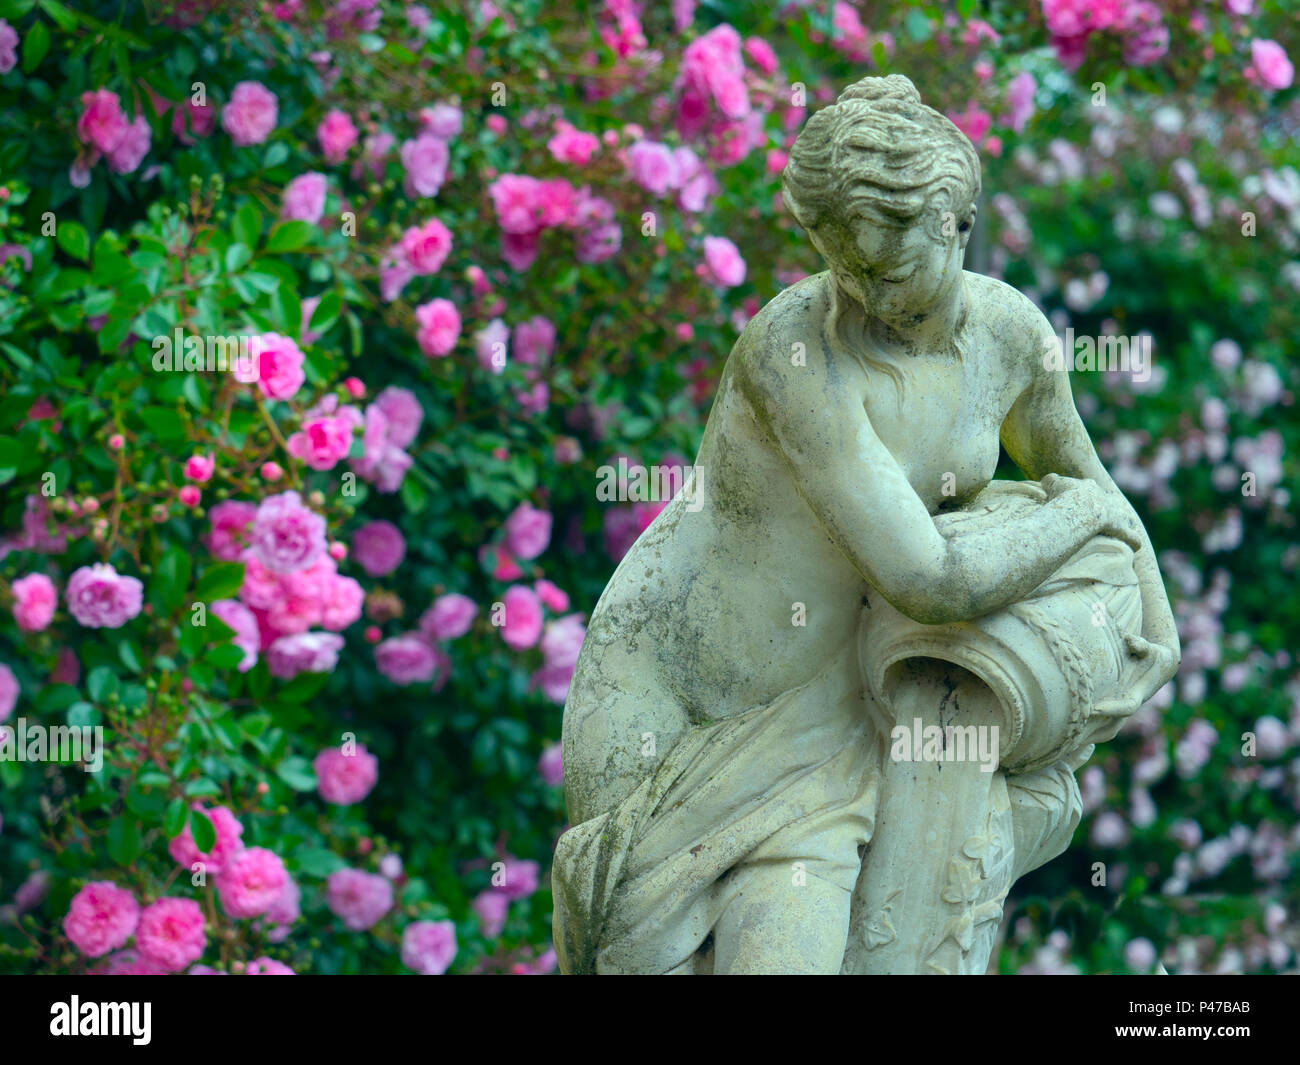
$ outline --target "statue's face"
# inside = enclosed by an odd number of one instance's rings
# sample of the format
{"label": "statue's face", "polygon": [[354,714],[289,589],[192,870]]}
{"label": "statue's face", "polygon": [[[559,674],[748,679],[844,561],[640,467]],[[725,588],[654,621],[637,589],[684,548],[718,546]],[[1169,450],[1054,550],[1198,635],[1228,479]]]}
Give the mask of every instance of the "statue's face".
{"label": "statue's face", "polygon": [[968,226],[959,232],[954,224],[951,237],[938,239],[920,223],[903,228],[869,219],[857,219],[848,231],[840,229],[819,233],[814,242],[827,260],[840,286],[861,303],[867,313],[888,323],[901,325],[927,316],[940,304],[960,276]]}

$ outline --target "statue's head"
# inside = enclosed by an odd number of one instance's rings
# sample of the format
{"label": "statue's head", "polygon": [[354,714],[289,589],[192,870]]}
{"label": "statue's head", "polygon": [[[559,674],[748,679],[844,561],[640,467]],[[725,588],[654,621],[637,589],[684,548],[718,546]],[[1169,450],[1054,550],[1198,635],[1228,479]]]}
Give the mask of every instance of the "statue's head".
{"label": "statue's head", "polygon": [[922,103],[914,84],[903,75],[865,78],[845,90],[834,104],[815,113],[797,138],[783,175],[783,200],[826,260],[838,284],[875,315],[887,321],[911,318],[931,308],[960,273],[980,189],[980,160],[970,140],[946,117]]}

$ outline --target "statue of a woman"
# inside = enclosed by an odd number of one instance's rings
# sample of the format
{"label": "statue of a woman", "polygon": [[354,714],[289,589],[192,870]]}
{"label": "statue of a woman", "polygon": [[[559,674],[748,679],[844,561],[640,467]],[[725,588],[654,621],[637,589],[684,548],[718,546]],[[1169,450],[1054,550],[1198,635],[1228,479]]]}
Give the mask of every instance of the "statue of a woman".
{"label": "statue of a woman", "polygon": [[[901,75],[863,79],[810,119],[793,148],[783,181],[784,201],[830,267],[782,292],[749,322],[728,358],[691,480],[624,557],[595,609],[565,708],[563,749],[570,830],[559,839],[554,866],[556,946],[564,972],[983,972],[1006,892],[1015,877],[1062,852],[1080,816],[1073,771],[1176,671],[1179,642],[1150,543],[1141,523],[1100,463],[1075,409],[1066,373],[1044,367],[1054,335],[1043,315],[1016,289],[961,268],[980,189],[979,159],[968,139]],[[992,483],[1001,445],[1030,481]],[[902,743],[904,735],[939,736],[938,745]],[[954,758],[954,740],[968,740],[967,754]]]}

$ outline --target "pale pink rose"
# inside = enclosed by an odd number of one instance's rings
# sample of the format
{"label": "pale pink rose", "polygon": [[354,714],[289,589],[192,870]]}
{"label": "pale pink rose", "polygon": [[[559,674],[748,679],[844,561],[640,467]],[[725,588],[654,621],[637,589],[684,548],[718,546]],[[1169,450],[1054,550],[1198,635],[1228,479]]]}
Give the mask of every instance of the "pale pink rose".
{"label": "pale pink rose", "polygon": [[128,174],[134,172],[140,165],[148,151],[151,143],[151,128],[146,118],[142,115],[137,115],[127,128],[125,133],[115,146],[106,152],[106,157],[109,168],[114,172],[120,174]]}
{"label": "pale pink rose", "polygon": [[237,146],[248,146],[263,143],[275,128],[278,118],[278,104],[276,95],[259,82],[244,81],[237,84],[233,90],[229,101],[222,110],[221,119],[223,127]]}
{"label": "pale pink rose", "polygon": [[337,664],[338,654],[344,644],[343,638],[333,633],[307,632],[278,637],[265,651],[268,668],[273,676],[288,680],[302,672],[331,672]]}
{"label": "pale pink rose", "polygon": [[331,164],[338,164],[344,160],[348,152],[358,139],[358,131],[351,119],[345,112],[336,109],[328,112],[318,127],[317,134],[326,161]]}
{"label": "pale pink rose", "polygon": [[431,107],[420,109],[419,120],[421,127],[430,134],[445,141],[449,141],[459,135],[463,127],[463,114],[460,108],[447,102],[439,102]]}
{"label": "pale pink rose", "polygon": [[460,334],[461,320],[455,305],[447,299],[439,298],[416,307],[414,313],[418,325],[416,338],[422,352],[429,357],[444,357],[452,351]]}
{"label": "pale pink rose", "polygon": [[187,460],[184,467],[184,475],[187,479],[201,483],[206,482],[211,479],[215,469],[215,463],[211,454],[204,455],[196,453]]}
{"label": "pale pink rose", "polygon": [[550,541],[553,519],[549,512],[535,508],[526,501],[515,508],[504,523],[506,549],[515,557],[522,560],[532,560],[544,552]]}
{"label": "pale pink rose", "polygon": [[239,559],[246,545],[249,528],[257,512],[257,506],[250,502],[229,500],[217,504],[208,511],[211,528],[206,540],[207,547],[215,557],[224,561],[234,561]]}
{"label": "pale pink rose", "polygon": [[402,562],[406,553],[406,542],[400,530],[390,522],[380,520],[368,522],[356,531],[352,542],[352,556],[370,577],[378,577],[392,573]]}
{"label": "pale pink rose", "polygon": [[544,782],[550,786],[560,786],[563,781],[563,771],[562,748],[559,743],[548,745],[543,751],[538,762],[538,771]]}
{"label": "pale pink rose", "polygon": [[1257,39],[1251,42],[1251,53],[1252,65],[1260,80],[1267,88],[1278,90],[1289,88],[1294,80],[1294,67],[1282,46],[1275,41],[1264,39]]}
{"label": "pale pink rose", "polygon": [[375,874],[369,874],[357,869],[342,869],[330,874],[327,881],[326,898],[328,907],[336,916],[340,917],[347,928],[354,931],[361,931],[370,928],[385,916],[393,906],[393,891],[391,882],[382,876]]}
{"label": "pale pink rose", "polygon": [[703,241],[704,260],[710,274],[717,283],[728,287],[742,284],[746,275],[746,265],[737,248],[729,239],[722,237],[706,236]]}
{"label": "pale pink rose", "polygon": [[143,584],[136,578],[119,575],[112,566],[100,562],[77,569],[69,578],[66,591],[68,609],[77,622],[87,628],[118,628],[141,613]]}
{"label": "pale pink rose", "polygon": [[301,889],[291,875],[286,882],[284,890],[263,916],[263,920],[269,928],[268,937],[272,942],[281,942],[289,933],[289,926],[298,920],[301,915],[300,907]]}
{"label": "pale pink rose", "polygon": [[641,141],[631,147],[627,154],[628,170],[634,181],[644,189],[661,197],[678,184],[679,176],[676,159],[673,150],[666,145],[650,141]]}
{"label": "pale pink rose", "polygon": [[144,956],[141,952],[134,950],[122,950],[109,955],[102,964],[90,971],[90,975],[116,975],[149,976],[166,975],[165,971]]}
{"label": "pale pink rose", "polygon": [[503,596],[504,619],[501,629],[502,638],[512,649],[521,650],[534,646],[541,636],[543,624],[543,613],[540,600],[532,589],[521,585],[512,585]]}
{"label": "pale pink rose", "polygon": [[115,149],[127,135],[129,124],[122,110],[118,95],[106,89],[99,89],[93,92],[86,92],[81,95],[82,111],[77,123],[77,132],[82,142],[101,152],[109,152]]}
{"label": "pale pink rose", "polygon": [[329,396],[305,415],[302,429],[290,436],[286,442],[288,452],[314,469],[322,471],[331,469],[340,461],[347,457],[354,440],[354,430],[364,424],[364,417],[357,408],[347,405],[340,408],[336,396]]}
{"label": "pale pink rose", "polygon": [[399,685],[432,682],[438,670],[439,660],[433,648],[423,639],[413,632],[386,639],[374,648],[376,668],[387,678]]}
{"label": "pale pink rose", "polygon": [[449,156],[448,148],[445,140],[426,132],[414,139],[405,141],[400,149],[400,158],[405,171],[404,190],[408,197],[435,197],[446,179]]}
{"label": "pale pink rose", "polygon": [[553,323],[544,316],[539,315],[517,324],[514,328],[512,340],[512,349],[518,361],[528,365],[540,365],[548,360],[553,351],[556,337],[556,329]]}
{"label": "pale pink rose", "polygon": [[20,686],[12,670],[8,665],[0,663],[0,722],[6,721],[12,713],[20,693]]}
{"label": "pale pink rose", "polygon": [[429,640],[445,640],[456,639],[469,631],[478,609],[475,603],[467,596],[454,593],[438,597],[419,619],[419,630]]}
{"label": "pale pink rose", "polygon": [[274,852],[260,847],[251,847],[241,851],[228,862],[216,879],[216,885],[223,907],[231,918],[248,918],[264,914],[276,903],[282,894],[289,878],[283,862]]}
{"label": "pale pink rose", "polygon": [[202,863],[207,873],[217,875],[243,848],[242,838],[243,826],[229,809],[223,806],[206,809],[197,801],[190,807],[205,814],[211,822],[217,836],[210,852],[200,852],[196,846],[188,818],[181,833],[168,842],[168,851],[171,857],[188,872],[195,863]]}
{"label": "pale pink rose", "polygon": [[268,498],[258,506],[252,525],[249,542],[250,555],[268,569],[281,574],[292,573],[310,566],[326,549],[324,518],[303,506],[297,491],[288,491]]}
{"label": "pale pink rose", "polygon": [[150,904],[141,912],[136,933],[137,944],[143,957],[165,971],[180,972],[200,958],[206,946],[205,919],[199,904],[192,899],[165,897]]}
{"label": "pale pink rose", "polygon": [[0,74],[8,74],[17,63],[17,46],[19,42],[19,35],[6,20],[0,18]]}
{"label": "pale pink rose", "polygon": [[441,268],[449,254],[453,243],[452,233],[438,219],[432,218],[422,225],[408,228],[402,238],[400,248],[405,262],[415,275],[434,275]]}
{"label": "pale pink rose", "polygon": [[244,975],[296,975],[293,969],[284,963],[266,956],[261,956],[247,963],[244,971]]}
{"label": "pale pink rose", "polygon": [[555,667],[572,669],[576,664],[586,631],[581,614],[571,614],[547,623],[540,644],[540,648],[549,667]]}
{"label": "pale pink rose", "polygon": [[978,148],[992,126],[992,117],[975,103],[971,101],[964,112],[950,112],[948,117]]}
{"label": "pale pink rose", "polygon": [[207,104],[197,105],[192,98],[187,98],[184,104],[177,105],[173,112],[171,126],[172,131],[183,144],[193,144],[195,137],[208,137],[216,127],[217,113],[215,108]]}
{"label": "pale pink rose", "polygon": [[401,960],[407,968],[424,975],[443,975],[458,952],[454,924],[449,920],[437,921],[415,921],[407,925],[403,932],[401,951]]}
{"label": "pale pink rose", "polygon": [[321,751],[314,760],[314,765],[320,797],[326,802],[339,805],[350,805],[360,802],[373,790],[378,778],[378,759],[361,744],[357,744],[351,753],[341,748],[331,748]]}
{"label": "pale pink rose", "polygon": [[489,322],[487,326],[475,333],[474,338],[476,355],[479,365],[497,375],[504,371],[508,358],[510,330],[502,319],[496,318]]}
{"label": "pale pink rose", "polygon": [[287,220],[299,220],[314,224],[318,224],[323,216],[326,204],[327,182],[325,175],[317,172],[308,172],[293,178],[284,189],[280,218]]}
{"label": "pale pink rose", "polygon": [[414,394],[407,389],[396,386],[388,386],[376,396],[373,404],[384,416],[387,422],[387,440],[389,444],[398,448],[406,448],[416,440],[423,417],[423,411]]}
{"label": "pale pink rose", "polygon": [[[535,893],[539,885],[540,868],[538,862],[510,857],[503,862],[504,868],[494,875],[494,889],[510,901],[517,901]],[[495,883],[498,878],[500,883]]]}
{"label": "pale pink rose", "polygon": [[553,666],[544,664],[541,668],[535,671],[530,678],[530,690],[540,689],[547,699],[561,707],[566,702],[574,671],[572,666]]}
{"label": "pale pink rose", "polygon": [[256,374],[255,379],[247,368],[236,372],[236,379],[244,383],[251,383],[255,380],[261,393],[269,399],[286,400],[292,398],[306,380],[303,368],[304,356],[295,341],[291,338],[274,333],[265,333],[252,338],[251,345],[256,357],[251,368]]}
{"label": "pale pink rose", "polygon": [[210,612],[234,631],[233,644],[244,651],[244,657],[238,665],[238,672],[246,673],[256,665],[260,644],[260,632],[256,617],[248,607],[236,600],[225,599],[213,601]]}
{"label": "pale pink rose", "polygon": [[416,274],[406,260],[400,246],[385,253],[379,264],[379,279],[381,300],[391,302],[400,296],[405,287]]}
{"label": "pale pink rose", "polygon": [[352,624],[360,618],[364,604],[365,594],[360,584],[353,578],[335,575],[329,581],[322,597],[321,606],[321,623],[323,627],[332,631],[340,631]]}
{"label": "pale pink rose", "polygon": [[135,931],[140,913],[138,903],[131,892],[108,881],[95,881],[83,886],[72,899],[62,927],[69,939],[81,954],[87,957],[98,957],[123,946]]}
{"label": "pale pink rose", "polygon": [[35,573],[13,581],[12,588],[14,603],[14,616],[19,628],[27,632],[42,631],[51,623],[57,604],[57,590],[52,580],[44,574]]}
{"label": "pale pink rose", "polygon": [[505,923],[509,907],[509,899],[495,890],[487,889],[476,896],[470,906],[479,917],[481,933],[487,938],[492,939],[500,935]]}
{"label": "pale pink rose", "polygon": [[1005,97],[1008,113],[1003,120],[1017,133],[1022,132],[1035,109],[1034,98],[1038,84],[1031,73],[1021,72],[1014,77],[1007,86]]}
{"label": "pale pink rose", "polygon": [[537,202],[541,226],[546,228],[571,226],[576,224],[580,208],[583,202],[582,194],[563,178],[555,178],[541,182],[537,191]]}

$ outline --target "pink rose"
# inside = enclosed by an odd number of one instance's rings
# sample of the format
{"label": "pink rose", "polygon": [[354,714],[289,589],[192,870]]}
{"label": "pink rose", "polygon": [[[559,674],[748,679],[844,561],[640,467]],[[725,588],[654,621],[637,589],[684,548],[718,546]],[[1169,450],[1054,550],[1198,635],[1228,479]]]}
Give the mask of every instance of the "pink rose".
{"label": "pink rose", "polygon": [[497,374],[504,372],[508,356],[508,348],[510,332],[503,319],[495,318],[474,335],[476,358],[483,368]]}
{"label": "pink rose", "polygon": [[1285,51],[1275,40],[1257,39],[1251,43],[1251,53],[1252,65],[1260,80],[1266,87],[1277,90],[1289,88],[1293,82],[1294,68]]}
{"label": "pink rose", "polygon": [[741,284],[746,277],[746,264],[735,245],[728,238],[707,236],[703,239],[704,260],[709,272],[714,280],[721,285],[730,287]]}
{"label": "pink rose", "polygon": [[330,111],[321,122],[317,130],[317,136],[321,144],[323,155],[328,163],[335,164],[342,162],[351,148],[357,141],[359,134],[351,119],[345,112],[336,109]]}
{"label": "pink rose", "polygon": [[258,506],[252,525],[249,550],[253,558],[271,571],[282,574],[291,573],[308,567],[326,550],[324,518],[302,506],[298,492],[288,491],[269,497]]}
{"label": "pink rose", "polygon": [[187,460],[184,469],[184,475],[187,479],[201,483],[206,482],[211,479],[215,469],[215,463],[211,454],[204,455],[196,453]]}
{"label": "pink rose", "polygon": [[444,224],[434,217],[421,226],[407,228],[399,246],[405,262],[416,275],[434,275],[442,267],[452,247],[453,241],[451,233]]}
{"label": "pink rose", "polygon": [[19,42],[19,35],[6,20],[0,18],[0,74],[8,74],[17,63],[17,46]]}
{"label": "pink rose", "polygon": [[504,524],[506,549],[516,558],[524,560],[534,559],[545,551],[550,541],[553,519],[549,512],[535,508],[526,501],[516,507]]}
{"label": "pink rose", "polygon": [[500,935],[506,920],[510,900],[496,890],[488,889],[476,896],[471,906],[479,918],[481,933],[488,939],[494,938]]}
{"label": "pink rose", "polygon": [[140,915],[136,938],[141,953],[146,960],[169,972],[180,972],[200,958],[206,946],[205,919],[198,903],[191,899],[164,897],[147,906]]}
{"label": "pink rose", "polygon": [[74,571],[68,581],[66,592],[69,611],[81,626],[89,628],[119,628],[140,613],[142,606],[142,584],[138,579],[119,575],[112,566],[100,562]]}
{"label": "pink rose", "polygon": [[106,152],[106,158],[110,169],[117,174],[133,173],[140,165],[148,151],[151,143],[151,128],[144,115],[137,115],[126,129],[124,134],[115,146]]}
{"label": "pink rose", "polygon": [[416,338],[422,352],[429,357],[444,357],[452,351],[460,334],[461,320],[455,305],[447,299],[439,298],[416,307],[414,313],[418,326]]}
{"label": "pink rose", "polygon": [[447,102],[439,102],[431,107],[422,109],[419,114],[419,120],[423,129],[433,136],[445,141],[449,141],[459,135],[463,126],[463,115],[460,108]]}
{"label": "pink rose", "polygon": [[532,589],[522,585],[512,585],[503,596],[504,619],[501,629],[502,637],[507,645],[516,650],[522,650],[534,646],[541,636],[543,624],[543,613],[540,600]]}
{"label": "pink rose", "polygon": [[128,123],[122,110],[117,94],[106,89],[100,89],[93,92],[84,92],[81,97],[83,111],[77,122],[77,132],[82,141],[97,151],[107,153],[116,148],[127,135]]}
{"label": "pink rose", "polygon": [[205,872],[215,875],[221,872],[243,848],[242,838],[243,826],[228,808],[221,806],[205,809],[197,802],[192,804],[192,808],[205,814],[212,824],[217,835],[210,851],[202,852],[197,849],[188,818],[181,833],[169,842],[168,851],[171,857],[188,872],[196,862],[205,866]]}
{"label": "pink rose", "polygon": [[350,753],[341,748],[332,748],[321,751],[314,760],[314,767],[317,778],[319,794],[325,802],[340,805],[351,805],[361,801],[373,790],[378,778],[378,759],[366,749],[364,745],[357,744],[354,751]]}
{"label": "pink rose", "polygon": [[278,104],[276,95],[259,82],[243,81],[236,85],[227,104],[223,108],[221,117],[222,125],[237,146],[248,146],[263,143],[274,129],[278,119]]}
{"label": "pink rose", "polygon": [[285,220],[299,220],[318,225],[324,215],[327,190],[327,180],[324,174],[316,172],[308,172],[293,178],[285,188],[281,208],[281,218]]}
{"label": "pink rose", "polygon": [[216,879],[216,886],[226,913],[233,918],[244,918],[258,916],[268,911],[282,895],[289,878],[282,859],[272,851],[259,847],[252,847],[241,851],[228,862]]}
{"label": "pink rose", "polygon": [[570,597],[551,581],[543,579],[535,583],[534,588],[545,607],[550,611],[558,613],[568,610],[570,605]]}
{"label": "pink rose", "polygon": [[465,634],[471,626],[478,609],[475,603],[466,596],[454,593],[438,597],[419,619],[419,631],[429,640],[446,640],[455,639]]}
{"label": "pink rose", "polygon": [[207,546],[214,556],[225,561],[234,561],[240,557],[246,543],[248,529],[258,509],[255,504],[231,500],[219,503],[209,510],[211,529],[207,538]]}
{"label": "pink rose", "polygon": [[403,932],[401,951],[401,961],[407,968],[424,975],[444,975],[458,951],[454,924],[449,920],[436,921],[415,921],[407,925]]}
{"label": "pink rose", "polygon": [[539,758],[538,765],[539,774],[547,785],[552,786],[562,785],[563,773],[562,748],[560,744],[551,744],[546,747]]}
{"label": "pink rose", "polygon": [[57,604],[57,590],[51,579],[43,574],[35,573],[14,581],[12,585],[14,600],[14,616],[19,628],[27,632],[42,631],[51,623]]}
{"label": "pink rose", "polygon": [[237,666],[239,672],[246,673],[256,665],[260,644],[260,631],[256,617],[248,607],[236,600],[225,599],[213,601],[210,612],[234,631],[233,644],[244,651],[244,657]]}
{"label": "pink rose", "polygon": [[[538,890],[540,868],[537,862],[512,857],[502,863],[504,868],[494,874],[494,889],[510,901],[516,901],[527,897]],[[498,876],[501,882],[496,884]]]}
{"label": "pink rose", "polygon": [[296,975],[292,969],[284,963],[266,956],[262,956],[247,963],[244,971],[244,975]]}
{"label": "pink rose", "polygon": [[533,232],[539,228],[541,211],[539,203],[541,184],[537,179],[522,175],[506,174],[499,177],[489,185],[488,190],[501,229],[507,233],[524,234]]}
{"label": "pink rose", "polygon": [[661,197],[678,184],[679,174],[673,150],[664,144],[648,141],[640,141],[627,151],[628,168],[633,180],[645,190]]}
{"label": "pink rose", "polygon": [[266,649],[266,660],[271,674],[282,679],[290,679],[302,672],[331,672],[337,664],[338,654],[344,644],[343,638],[333,633],[307,632],[278,637]]}
{"label": "pink rose", "polygon": [[369,576],[375,577],[384,576],[392,572],[401,564],[406,552],[406,543],[399,529],[390,522],[380,520],[369,522],[355,532],[352,544],[352,557],[359,563]]}
{"label": "pink rose", "polygon": [[252,367],[237,370],[235,377],[243,383],[256,383],[263,395],[270,399],[287,400],[294,396],[305,381],[303,368],[304,356],[294,340],[275,333],[265,333],[252,338],[251,347],[255,356]]}
{"label": "pink rose", "polygon": [[405,172],[404,191],[408,197],[435,197],[445,181],[449,159],[449,152],[445,140],[426,132],[414,139],[405,141],[400,150],[400,158]]}
{"label": "pink rose", "polygon": [[539,315],[515,325],[513,333],[513,349],[517,360],[528,365],[541,365],[549,358],[555,346],[556,329],[553,323],[545,317]]}
{"label": "pink rose", "polygon": [[63,922],[63,930],[75,947],[86,957],[97,957],[123,946],[135,931],[140,913],[138,903],[131,892],[108,881],[95,881],[83,886],[73,898]]}
{"label": "pink rose", "polygon": [[592,134],[579,131],[567,122],[559,121],[555,127],[556,132],[546,146],[556,160],[580,166],[588,165],[593,154],[599,149],[600,143],[599,138]]}
{"label": "pink rose", "polygon": [[346,405],[339,409],[337,397],[331,395],[304,416],[303,428],[290,436],[286,442],[288,452],[315,470],[329,470],[348,455],[353,443],[356,429],[364,424],[364,419],[359,409]]}
{"label": "pink rose", "polygon": [[407,389],[396,386],[388,386],[376,396],[373,405],[383,414],[387,424],[387,443],[398,448],[405,448],[415,441],[423,418],[423,411],[414,394]]}
{"label": "pink rose", "polygon": [[548,666],[572,669],[576,664],[586,633],[581,614],[571,614],[547,624],[539,646]]}
{"label": "pink rose", "polygon": [[329,581],[322,597],[321,608],[321,623],[323,627],[332,631],[340,631],[353,623],[360,618],[364,603],[365,594],[360,584],[353,578],[335,575]]}
{"label": "pink rose", "polygon": [[343,920],[344,925],[351,930],[360,931],[373,927],[393,906],[393,892],[391,882],[379,875],[366,873],[356,869],[342,869],[331,874],[327,879],[326,899],[329,909]]}
{"label": "pink rose", "polygon": [[395,683],[401,685],[432,682],[438,670],[439,657],[435,649],[413,632],[386,639],[374,648],[376,666],[383,675]]}
{"label": "pink rose", "polygon": [[12,713],[17,701],[21,689],[16,677],[8,665],[0,663],[0,722],[4,722]]}

